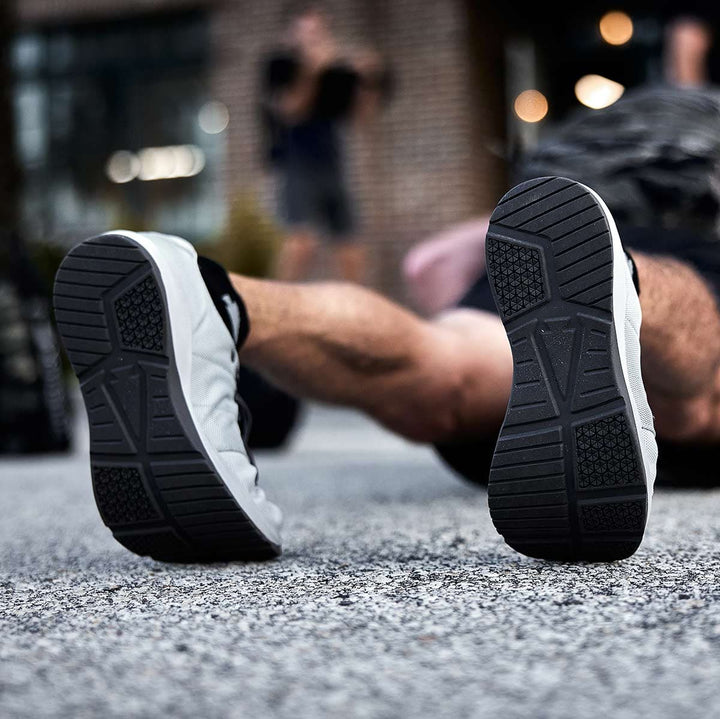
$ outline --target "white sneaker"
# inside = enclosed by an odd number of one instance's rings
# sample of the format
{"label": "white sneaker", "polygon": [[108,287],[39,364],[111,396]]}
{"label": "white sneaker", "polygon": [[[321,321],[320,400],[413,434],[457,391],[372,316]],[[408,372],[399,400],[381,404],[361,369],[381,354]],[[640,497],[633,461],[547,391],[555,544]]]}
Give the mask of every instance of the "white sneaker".
{"label": "white sneaker", "polygon": [[598,195],[580,183],[562,178],[539,178],[519,185],[504,196],[492,216],[486,244],[487,270],[495,301],[509,337],[514,363],[513,387],[494,455],[489,481],[489,502],[493,523],[509,545],[527,555],[546,559],[615,560],[631,556],[642,542],[655,478],[657,451],[652,415],[647,401],[640,370],[640,303],[613,218]]}
{"label": "white sneaker", "polygon": [[236,398],[238,358],[235,341],[219,313],[199,269],[196,252],[186,240],[165,235],[119,231],[92,238],[75,247],[63,261],[55,280],[54,305],[59,331],[82,390],[90,427],[90,457],[95,499],[103,521],[122,545],[136,553],[167,561],[202,561],[271,558],[281,553],[281,513],[257,486],[257,472],[243,439]]}

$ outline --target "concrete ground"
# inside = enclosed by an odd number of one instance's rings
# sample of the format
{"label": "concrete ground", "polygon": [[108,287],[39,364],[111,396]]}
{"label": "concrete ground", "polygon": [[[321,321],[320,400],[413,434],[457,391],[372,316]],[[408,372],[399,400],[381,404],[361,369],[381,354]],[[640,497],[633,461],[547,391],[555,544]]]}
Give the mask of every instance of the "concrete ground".
{"label": "concrete ground", "polygon": [[136,558],[115,543],[100,521],[92,499],[87,460],[80,447],[75,456],[0,462],[0,717],[291,717],[406,717],[595,718],[720,716],[720,492],[664,492],[657,495],[646,544],[633,559],[610,565],[557,565],[525,559],[504,546],[488,519],[485,493],[467,486],[440,468],[429,450],[408,446],[346,412],[314,409],[289,454],[259,456],[263,486],[286,510],[286,554],[274,563],[188,567]]}

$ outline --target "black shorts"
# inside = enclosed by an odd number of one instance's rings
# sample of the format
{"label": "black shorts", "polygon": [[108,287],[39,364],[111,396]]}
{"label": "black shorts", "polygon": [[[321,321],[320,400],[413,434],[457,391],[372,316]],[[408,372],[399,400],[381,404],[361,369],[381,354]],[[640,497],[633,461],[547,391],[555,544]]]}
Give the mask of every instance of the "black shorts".
{"label": "black shorts", "polygon": [[290,228],[305,227],[314,231],[324,238],[332,242],[341,242],[351,240],[355,232],[355,223],[351,200],[342,171],[333,168],[317,169],[292,164],[282,170],[280,178],[279,211],[282,221]]}
{"label": "black shorts", "polygon": [[[704,278],[720,305],[720,241],[703,240],[695,235],[680,230],[670,231],[641,228],[618,227],[623,244],[631,255],[633,250],[648,254],[669,256],[692,266]],[[696,445],[658,440],[659,457],[657,483],[682,487],[710,487],[720,485],[720,445]],[[481,484],[487,484],[496,438],[495,436],[460,440],[436,445],[437,452],[450,467],[468,480]],[[487,275],[482,275],[459,302],[458,307],[477,309],[497,314]]]}

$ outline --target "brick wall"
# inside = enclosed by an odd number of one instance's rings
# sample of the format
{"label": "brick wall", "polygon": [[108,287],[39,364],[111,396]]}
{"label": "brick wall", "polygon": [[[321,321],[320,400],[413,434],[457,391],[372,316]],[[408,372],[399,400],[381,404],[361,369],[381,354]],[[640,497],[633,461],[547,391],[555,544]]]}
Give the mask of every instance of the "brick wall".
{"label": "brick wall", "polygon": [[[496,120],[501,111],[496,78],[492,72],[478,73],[475,64],[479,29],[477,17],[471,21],[463,0],[332,0],[326,3],[339,36],[353,42],[371,42],[389,59],[397,79],[397,95],[377,123],[352,135],[350,172],[357,194],[364,239],[372,249],[375,267],[374,284],[396,296],[403,296],[398,271],[403,252],[413,243],[445,225],[491,207],[503,189],[502,167],[489,151],[502,129]],[[226,193],[253,186],[270,208],[270,185],[261,168],[255,95],[258,59],[278,38],[282,25],[282,0],[232,0],[192,3],[174,0],[25,0],[20,5],[21,21],[29,22],[102,18],[207,4],[210,11],[213,45],[213,88],[215,96],[227,104],[232,117],[227,136],[227,159],[223,174]]]}

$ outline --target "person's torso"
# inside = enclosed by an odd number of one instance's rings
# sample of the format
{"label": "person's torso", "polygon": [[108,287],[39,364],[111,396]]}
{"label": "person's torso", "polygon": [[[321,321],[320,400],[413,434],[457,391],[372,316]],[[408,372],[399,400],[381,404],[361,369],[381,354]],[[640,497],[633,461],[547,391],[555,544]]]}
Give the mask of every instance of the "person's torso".
{"label": "person's torso", "polygon": [[[286,122],[278,113],[270,111],[267,121],[272,127],[273,141],[272,155],[276,165],[298,167],[302,169],[333,172],[340,170],[344,148],[342,126],[351,115],[360,78],[353,69],[339,61],[329,66],[319,75],[314,98],[305,118],[295,123]],[[265,94],[281,92],[292,86],[301,70],[301,62],[297,53],[291,50],[284,50],[270,56],[265,65]]]}
{"label": "person's torso", "polygon": [[718,240],[717,226],[720,215],[720,176],[720,96],[715,90],[693,90],[668,87],[636,89],[605,110],[587,111],[564,122],[520,162],[519,179],[547,175],[561,175],[587,184],[601,195],[619,222],[629,226],[689,230],[710,240]]}
{"label": "person's torso", "polygon": [[329,119],[317,118],[312,118],[294,125],[284,127],[285,159],[286,165],[314,168],[340,169],[342,161],[343,149],[340,129],[337,122]]}

